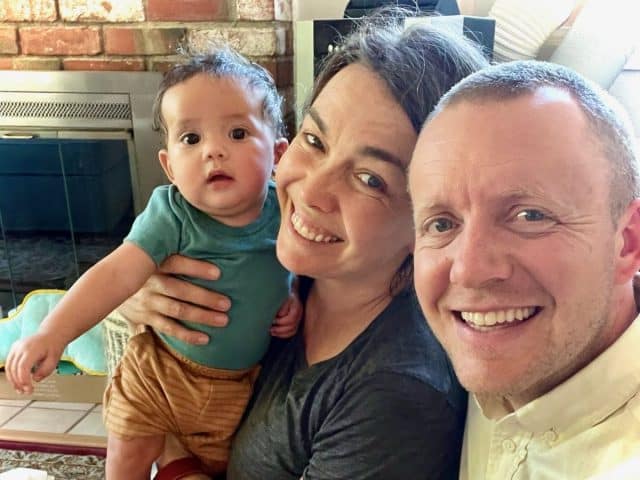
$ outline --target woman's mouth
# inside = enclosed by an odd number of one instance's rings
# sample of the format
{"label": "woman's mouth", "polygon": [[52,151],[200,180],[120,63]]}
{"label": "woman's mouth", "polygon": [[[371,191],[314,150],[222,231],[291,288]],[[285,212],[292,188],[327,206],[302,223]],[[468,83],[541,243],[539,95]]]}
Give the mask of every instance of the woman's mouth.
{"label": "woman's mouth", "polygon": [[330,234],[328,232],[322,231],[318,228],[310,226],[304,223],[301,217],[295,211],[291,216],[291,222],[295,231],[304,238],[311,241],[319,243],[334,243],[340,241],[340,238]]}

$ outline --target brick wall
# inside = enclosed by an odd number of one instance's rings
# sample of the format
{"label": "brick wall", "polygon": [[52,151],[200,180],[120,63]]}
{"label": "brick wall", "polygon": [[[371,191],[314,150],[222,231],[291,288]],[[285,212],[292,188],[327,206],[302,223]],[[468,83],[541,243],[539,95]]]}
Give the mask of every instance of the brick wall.
{"label": "brick wall", "polygon": [[211,39],[228,41],[242,53],[257,61],[269,69],[282,89],[288,91],[292,83],[291,21],[291,0],[0,0],[0,69],[45,70],[164,70],[177,59],[176,50],[179,44],[188,44],[197,48]]}

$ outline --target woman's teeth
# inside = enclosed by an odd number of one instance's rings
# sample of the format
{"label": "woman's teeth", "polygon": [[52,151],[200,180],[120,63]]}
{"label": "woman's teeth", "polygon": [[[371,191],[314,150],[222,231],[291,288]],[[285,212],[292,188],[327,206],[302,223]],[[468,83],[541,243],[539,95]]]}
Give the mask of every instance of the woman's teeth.
{"label": "woman's teeth", "polygon": [[291,217],[291,221],[295,231],[302,236],[302,237],[311,241],[322,243],[328,243],[337,242],[340,238],[330,235],[321,233],[303,224],[302,220],[296,212],[294,212]]}
{"label": "woman's teeth", "polygon": [[497,324],[510,323],[526,320],[534,314],[536,310],[535,307],[526,307],[522,308],[517,308],[487,312],[461,312],[461,317],[466,323],[477,326],[492,326]]}

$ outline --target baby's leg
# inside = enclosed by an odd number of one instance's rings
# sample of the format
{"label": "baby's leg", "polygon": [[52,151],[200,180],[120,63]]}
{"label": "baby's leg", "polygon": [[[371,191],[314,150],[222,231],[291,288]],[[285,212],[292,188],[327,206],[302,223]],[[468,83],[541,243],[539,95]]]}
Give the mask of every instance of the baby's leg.
{"label": "baby's leg", "polygon": [[159,457],[163,450],[165,437],[164,435],[158,435],[130,438],[125,439],[109,434],[107,447],[106,470],[106,480],[149,480],[152,463]]}

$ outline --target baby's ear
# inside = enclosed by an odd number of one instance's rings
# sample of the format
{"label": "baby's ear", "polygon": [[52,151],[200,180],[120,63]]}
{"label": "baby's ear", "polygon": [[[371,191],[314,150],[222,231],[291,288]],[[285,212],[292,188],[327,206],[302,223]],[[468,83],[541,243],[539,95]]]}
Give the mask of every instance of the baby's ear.
{"label": "baby's ear", "polygon": [[274,164],[277,164],[289,145],[288,139],[282,137],[275,140],[274,145]]}
{"label": "baby's ear", "polygon": [[637,273],[640,268],[640,199],[634,199],[629,205],[621,217],[616,234],[616,265],[615,270],[617,283],[626,283]]}
{"label": "baby's ear", "polygon": [[158,158],[162,168],[164,171],[170,182],[174,182],[174,177],[169,159],[168,151],[165,149],[161,149],[158,153]]}

